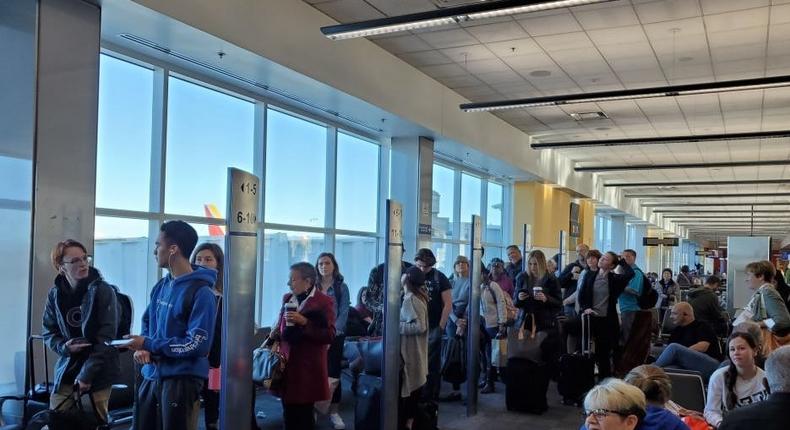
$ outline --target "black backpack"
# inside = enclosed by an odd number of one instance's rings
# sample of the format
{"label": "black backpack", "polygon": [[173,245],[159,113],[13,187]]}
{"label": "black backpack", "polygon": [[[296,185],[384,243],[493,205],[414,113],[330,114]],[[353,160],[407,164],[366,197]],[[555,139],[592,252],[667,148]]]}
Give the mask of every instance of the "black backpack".
{"label": "black backpack", "polygon": [[651,309],[655,306],[657,302],[659,297],[657,291],[653,287],[650,281],[644,273],[640,271],[642,275],[642,290],[637,300],[639,306],[642,310],[646,310]]}

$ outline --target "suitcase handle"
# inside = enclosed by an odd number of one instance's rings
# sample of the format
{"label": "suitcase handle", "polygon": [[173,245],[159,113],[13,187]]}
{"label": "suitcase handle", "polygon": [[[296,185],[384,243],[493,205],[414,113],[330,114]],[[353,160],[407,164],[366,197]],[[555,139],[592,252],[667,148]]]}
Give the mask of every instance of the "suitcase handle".
{"label": "suitcase handle", "polygon": [[592,353],[591,316],[592,318],[591,314],[582,313],[581,322],[582,329],[581,350],[582,354],[585,355],[590,356]]}
{"label": "suitcase handle", "polygon": [[46,386],[48,391],[50,384],[49,375],[48,354],[44,337],[40,335],[31,335],[28,339],[28,358],[30,385],[26,391],[34,389],[36,385],[35,366],[34,353],[33,344],[35,340],[40,340],[42,343],[42,349],[44,361],[45,379],[45,388]]}

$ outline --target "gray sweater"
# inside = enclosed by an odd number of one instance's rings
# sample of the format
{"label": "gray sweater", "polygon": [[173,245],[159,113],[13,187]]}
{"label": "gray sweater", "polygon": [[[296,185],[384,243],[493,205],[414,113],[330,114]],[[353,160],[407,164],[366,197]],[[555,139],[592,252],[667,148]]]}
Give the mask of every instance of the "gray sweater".
{"label": "gray sweater", "polygon": [[415,296],[411,292],[407,292],[403,299],[400,315],[400,334],[401,356],[403,363],[403,382],[401,388],[401,397],[408,397],[411,393],[426,383],[428,371],[428,318],[427,303]]}
{"label": "gray sweater", "polygon": [[452,289],[452,300],[453,308],[449,318],[455,323],[459,318],[465,318],[469,299],[470,277],[461,277],[457,275],[451,279]]}
{"label": "gray sweater", "polygon": [[770,329],[773,333],[784,336],[790,331],[790,312],[779,294],[773,286],[769,284],[764,284],[756,291],[754,296],[750,303],[750,308],[753,313],[753,320],[759,322],[768,319],[773,319],[775,325]]}

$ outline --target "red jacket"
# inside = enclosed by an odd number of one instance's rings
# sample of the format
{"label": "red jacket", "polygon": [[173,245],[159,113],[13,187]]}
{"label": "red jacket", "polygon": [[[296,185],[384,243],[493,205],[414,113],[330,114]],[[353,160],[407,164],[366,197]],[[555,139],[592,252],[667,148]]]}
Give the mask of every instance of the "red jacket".
{"label": "red jacket", "polygon": [[[335,338],[335,320],[333,299],[315,288],[313,295],[305,300],[299,312],[309,320],[305,327],[286,327],[284,316],[281,311],[278,327],[281,334],[281,352],[286,356],[287,361],[282,388],[275,393],[287,404],[299,404],[312,403],[330,398],[328,383],[327,356],[328,347]],[[291,299],[292,293],[286,293],[283,298],[283,305]]]}

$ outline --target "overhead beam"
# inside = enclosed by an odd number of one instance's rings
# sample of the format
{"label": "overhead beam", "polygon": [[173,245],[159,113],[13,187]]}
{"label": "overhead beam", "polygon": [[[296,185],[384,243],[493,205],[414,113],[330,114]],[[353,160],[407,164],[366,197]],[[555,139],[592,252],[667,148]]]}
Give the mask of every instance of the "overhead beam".
{"label": "overhead beam", "polygon": [[586,93],[568,94],[510,100],[503,100],[487,102],[460,104],[460,109],[467,112],[474,112],[529,108],[584,103],[594,103],[598,102],[695,95],[790,86],[790,76],[782,75],[769,77],[678,85]]}
{"label": "overhead beam", "polygon": [[720,193],[711,193],[701,194],[697,193],[687,194],[638,194],[640,193],[632,194],[625,194],[624,197],[631,198],[656,198],[660,199],[665,198],[681,198],[688,199],[711,198],[727,198],[750,197],[786,197],[790,196],[790,192],[780,192],[778,193],[728,193],[724,194]]}
{"label": "overhead beam", "polygon": [[666,213],[740,213],[750,214],[755,213],[787,213],[790,217],[790,209],[766,210],[735,209],[679,209],[675,210],[669,209],[656,209],[652,211],[659,214]]}
{"label": "overhead beam", "polygon": [[728,202],[706,203],[652,203],[652,202],[641,204],[642,207],[690,207],[699,206],[703,207],[720,206],[790,206],[790,200],[785,202],[752,202],[746,203]]}
{"label": "overhead beam", "polygon": [[616,171],[662,170],[679,169],[719,168],[752,167],[790,165],[790,160],[762,160],[758,161],[730,162],[694,163],[651,164],[623,165],[584,166],[573,168],[577,172],[593,172]]}
{"label": "overhead beam", "polygon": [[588,147],[627,146],[684,143],[715,142],[735,141],[740,140],[785,138],[790,137],[790,130],[778,130],[776,131],[748,132],[742,133],[729,133],[698,135],[684,135],[661,137],[639,138],[608,139],[604,140],[588,140],[557,142],[532,143],[530,146],[534,149],[556,149]]}
{"label": "overhead beam", "polygon": [[776,179],[744,180],[699,181],[662,182],[643,182],[621,183],[605,183],[603,187],[639,188],[637,187],[663,187],[698,186],[710,186],[733,185],[748,185],[771,184],[785,184],[790,183],[790,178],[778,178]]}

